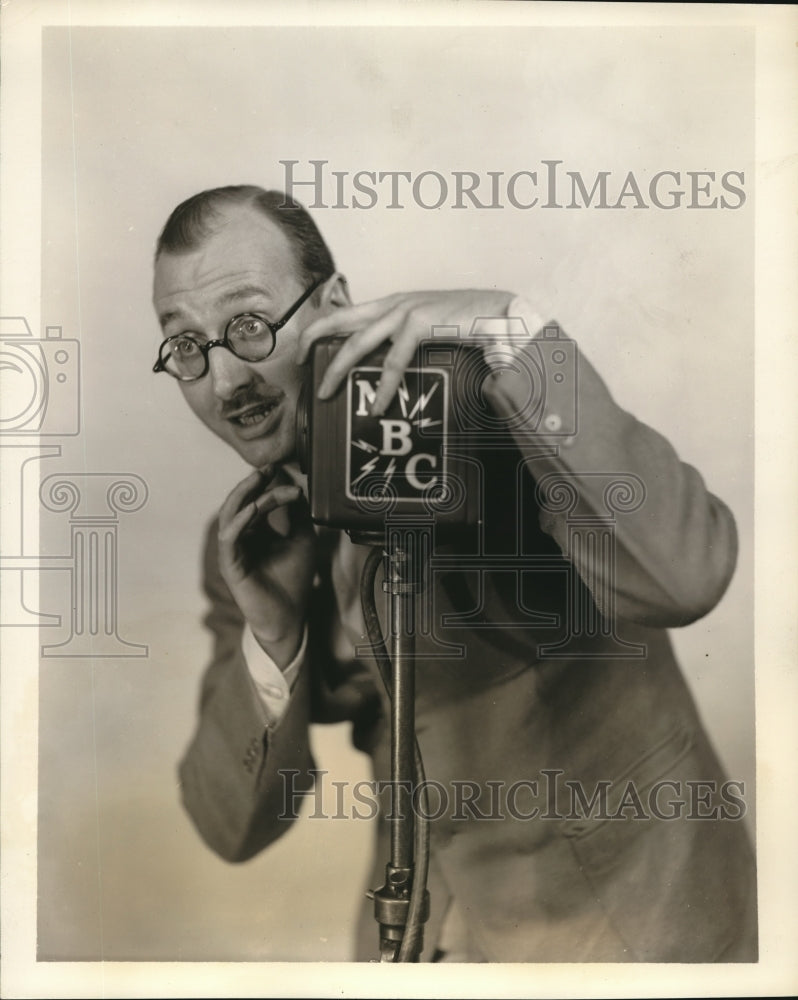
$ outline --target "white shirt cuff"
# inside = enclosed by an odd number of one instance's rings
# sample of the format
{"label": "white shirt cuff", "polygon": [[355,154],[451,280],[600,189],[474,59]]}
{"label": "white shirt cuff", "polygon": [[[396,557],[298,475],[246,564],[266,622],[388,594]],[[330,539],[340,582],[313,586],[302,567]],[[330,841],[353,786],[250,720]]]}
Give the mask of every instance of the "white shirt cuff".
{"label": "white shirt cuff", "polygon": [[529,336],[534,338],[544,325],[544,319],[531,305],[528,300],[520,296],[516,296],[510,303],[507,310],[508,317],[520,319],[523,323]]}
{"label": "white shirt cuff", "polygon": [[273,726],[277,724],[287,709],[289,698],[307,649],[308,630],[306,625],[300,647],[292,661],[282,670],[262,648],[255,637],[249,625],[245,625],[242,637],[242,650],[246,664],[259,697],[267,713],[267,724]]}
{"label": "white shirt cuff", "polygon": [[506,317],[480,317],[475,322],[472,334],[489,340],[484,349],[485,361],[492,370],[496,371],[507,368],[545,324],[540,316],[525,299],[516,295],[509,304]]}

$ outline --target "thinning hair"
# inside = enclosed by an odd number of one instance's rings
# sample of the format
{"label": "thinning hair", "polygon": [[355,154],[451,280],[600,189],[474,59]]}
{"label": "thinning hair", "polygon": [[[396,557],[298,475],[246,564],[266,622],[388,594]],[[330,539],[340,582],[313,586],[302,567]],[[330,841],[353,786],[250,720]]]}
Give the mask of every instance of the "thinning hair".
{"label": "thinning hair", "polygon": [[[162,253],[186,253],[197,249],[214,231],[224,209],[232,205],[251,205],[276,224],[286,236],[293,251],[299,279],[308,286],[317,279],[331,276],[336,271],[333,257],[317,226],[305,208],[290,196],[278,190],[267,190],[254,185],[235,185],[209,189],[194,195],[181,203],[171,213],[157,241],[155,253],[156,262]],[[314,298],[321,293],[317,288]]]}

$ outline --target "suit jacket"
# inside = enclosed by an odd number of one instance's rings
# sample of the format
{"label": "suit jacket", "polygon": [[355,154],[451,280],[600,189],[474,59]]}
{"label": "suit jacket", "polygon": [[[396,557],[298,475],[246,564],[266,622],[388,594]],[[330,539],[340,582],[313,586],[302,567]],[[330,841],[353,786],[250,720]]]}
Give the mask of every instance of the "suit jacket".
{"label": "suit jacket", "polygon": [[[663,437],[618,407],[590,363],[579,357],[578,431],[566,439],[545,433],[561,423],[556,392],[541,398],[539,434],[510,430],[506,448],[489,448],[477,456],[483,471],[483,524],[454,538],[434,540],[417,621],[428,623],[417,639],[417,732],[427,774],[448,806],[432,823],[431,914],[424,933],[428,958],[450,899],[455,899],[476,952],[491,961],[752,961],[756,959],[755,877],[739,789],[727,783],[672,652],[666,629],[693,622],[716,605],[731,578],[737,555],[733,517]],[[241,652],[242,617],[219,573],[212,539],[206,550],[204,576],[216,649],[203,682],[198,727],[180,768],[183,802],[210,848],[230,861],[246,861],[286,832],[286,774],[294,790],[309,789],[315,777],[307,730],[312,722],[352,720],[354,743],[373,757],[376,778],[388,779],[389,727],[373,661],[353,655],[352,610],[340,566],[354,557],[347,537],[323,529],[319,543],[319,577],[309,621],[309,649],[284,717],[269,729]],[[497,415],[517,413],[529,384],[507,371],[488,380],[484,390]],[[373,887],[381,884],[388,854],[386,823],[380,818]],[[359,957],[376,957],[376,923],[364,911]]]}

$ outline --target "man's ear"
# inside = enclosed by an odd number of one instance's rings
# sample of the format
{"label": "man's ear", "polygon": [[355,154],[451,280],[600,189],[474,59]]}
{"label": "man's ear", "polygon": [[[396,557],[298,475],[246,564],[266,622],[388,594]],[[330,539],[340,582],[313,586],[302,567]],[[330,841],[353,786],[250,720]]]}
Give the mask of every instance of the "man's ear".
{"label": "man's ear", "polygon": [[325,283],[322,287],[321,307],[326,307],[337,308],[351,306],[352,302],[349,292],[347,280],[345,276],[339,272],[335,272]]}

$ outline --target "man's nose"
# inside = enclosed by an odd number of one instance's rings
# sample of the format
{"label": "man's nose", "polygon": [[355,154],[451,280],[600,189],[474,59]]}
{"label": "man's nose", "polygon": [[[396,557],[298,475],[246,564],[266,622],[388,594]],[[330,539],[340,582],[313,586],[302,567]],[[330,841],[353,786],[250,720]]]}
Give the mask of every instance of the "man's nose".
{"label": "man's nose", "polygon": [[208,352],[209,376],[212,383],[214,394],[219,398],[224,400],[232,398],[237,391],[252,380],[253,374],[248,362],[237,357],[226,347],[220,344],[215,346]]}

